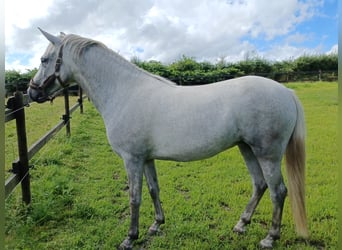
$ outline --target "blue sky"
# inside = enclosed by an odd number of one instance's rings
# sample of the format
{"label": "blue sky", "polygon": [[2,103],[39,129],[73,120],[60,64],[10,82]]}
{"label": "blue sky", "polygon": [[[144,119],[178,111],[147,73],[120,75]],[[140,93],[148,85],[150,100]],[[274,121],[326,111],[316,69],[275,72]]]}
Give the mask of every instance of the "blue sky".
{"label": "blue sky", "polygon": [[317,45],[317,41],[320,41],[323,47],[323,51],[327,51],[331,49],[335,45],[337,44],[338,36],[338,26],[337,5],[337,1],[326,1],[323,7],[320,11],[320,14],[316,16],[304,23],[298,25],[297,29],[299,33],[309,33],[313,34],[313,38],[306,41],[306,46],[313,48]]}
{"label": "blue sky", "polygon": [[190,0],[186,1],[180,0],[115,0],[34,0],[30,1],[10,0],[5,0],[6,52],[6,69],[14,69],[23,71],[39,66],[39,59],[48,43],[36,28],[40,27],[53,34],[57,34],[61,31],[68,33],[72,33],[98,40],[128,59],[136,56],[143,60],[156,60],[166,63],[170,63],[180,58],[184,55],[193,57],[200,62],[204,60],[214,62],[223,58],[227,61],[236,61],[243,60],[248,55],[257,55],[269,60],[284,60],[293,59],[305,54],[322,54],[337,50],[338,23],[337,10],[337,0],[284,0],[280,1],[258,0]]}
{"label": "blue sky", "polygon": [[[274,46],[281,44],[285,45],[288,44],[303,49],[307,54],[324,53],[328,53],[335,48],[337,52],[337,47],[338,33],[338,26],[337,5],[337,1],[325,1],[323,6],[317,10],[317,13],[311,18],[295,26],[293,30],[283,35],[278,36],[271,40],[267,40],[263,35],[257,38],[247,37],[247,40],[255,45],[258,53],[262,54],[270,50]],[[297,55],[293,55],[288,58],[293,58]]]}

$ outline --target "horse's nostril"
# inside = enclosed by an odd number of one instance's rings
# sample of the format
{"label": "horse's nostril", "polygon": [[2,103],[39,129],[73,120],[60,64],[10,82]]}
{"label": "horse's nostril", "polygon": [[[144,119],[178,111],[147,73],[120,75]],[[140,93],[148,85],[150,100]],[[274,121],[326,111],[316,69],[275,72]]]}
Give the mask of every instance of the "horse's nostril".
{"label": "horse's nostril", "polygon": [[33,92],[31,88],[29,88],[27,92],[28,92],[29,96],[30,99],[34,101],[36,101],[36,95],[33,95]]}
{"label": "horse's nostril", "polygon": [[47,99],[46,98],[43,92],[42,91],[38,91],[34,89],[30,88],[29,87],[28,92],[29,96],[32,101],[39,102],[43,102]]}

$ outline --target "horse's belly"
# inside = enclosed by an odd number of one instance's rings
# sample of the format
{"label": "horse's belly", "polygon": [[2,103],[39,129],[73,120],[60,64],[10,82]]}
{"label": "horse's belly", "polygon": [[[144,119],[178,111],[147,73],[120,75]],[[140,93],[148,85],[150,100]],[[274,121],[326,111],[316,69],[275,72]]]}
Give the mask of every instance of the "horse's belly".
{"label": "horse's belly", "polygon": [[180,161],[191,161],[204,159],[215,155],[223,151],[236,145],[239,141],[237,136],[233,133],[228,134],[226,129],[224,133],[209,135],[205,133],[199,133],[196,135],[193,133],[181,133],[177,136],[173,135],[164,134],[165,138],[159,138],[153,147],[154,150],[151,153],[152,158],[156,159],[160,159]]}

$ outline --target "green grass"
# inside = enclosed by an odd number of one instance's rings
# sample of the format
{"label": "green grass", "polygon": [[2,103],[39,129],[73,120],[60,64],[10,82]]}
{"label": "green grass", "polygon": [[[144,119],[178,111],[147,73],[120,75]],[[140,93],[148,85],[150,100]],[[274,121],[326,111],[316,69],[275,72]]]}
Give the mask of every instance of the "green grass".
{"label": "green grass", "polygon": [[[15,191],[6,202],[6,249],[115,249],[126,236],[129,224],[129,206],[127,188],[127,180],[122,161],[112,151],[107,141],[103,123],[98,113],[89,102],[85,102],[85,113],[81,116],[78,111],[73,114],[71,124],[71,137],[67,138],[63,130],[30,162],[36,166],[31,172],[32,203],[28,208],[21,203],[20,187]],[[147,236],[147,231],[154,218],[153,206],[146,187],[144,186],[140,220],[140,236],[135,245],[135,249],[256,249],[260,240],[267,234],[271,221],[272,206],[267,192],[260,203],[245,235],[236,235],[231,231],[249,199],[251,188],[250,178],[238,150],[234,148],[209,159],[188,163],[157,161],[157,168],[161,190],[161,198],[165,212],[166,222],[159,234],[153,237]],[[306,242],[298,239],[295,233],[288,201],[285,202],[281,239],[275,244],[275,249],[337,249],[337,138],[337,83],[296,83],[286,85],[294,89],[301,100],[305,110],[307,126],[307,205],[311,238]],[[59,119],[63,111],[63,101],[57,99],[54,105],[33,105],[27,111],[29,144],[42,135]],[[6,125],[6,158],[14,157],[10,154],[14,149],[7,148],[12,142],[12,148],[16,148],[13,125]],[[47,123],[53,115],[55,120]],[[5,159],[8,163],[13,159]]]}
{"label": "green grass", "polygon": [[[63,114],[65,109],[64,106],[64,97],[57,97],[52,104],[50,103],[40,104],[34,103],[30,104],[30,107],[25,109],[26,123],[27,143],[29,147],[31,145],[40,138],[61,120]],[[10,170],[12,161],[18,157],[17,140],[17,136],[16,132],[15,121],[7,122],[5,126],[6,135],[5,142],[5,161],[6,171]],[[70,96],[70,106],[76,103],[78,97]],[[10,176],[7,172],[5,176]]]}

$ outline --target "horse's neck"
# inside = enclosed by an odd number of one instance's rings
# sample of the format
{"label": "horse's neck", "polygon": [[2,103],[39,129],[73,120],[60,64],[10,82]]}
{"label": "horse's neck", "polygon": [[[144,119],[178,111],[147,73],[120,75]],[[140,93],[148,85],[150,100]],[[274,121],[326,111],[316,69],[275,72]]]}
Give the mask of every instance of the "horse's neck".
{"label": "horse's neck", "polygon": [[148,80],[149,76],[124,59],[112,52],[103,48],[91,48],[81,57],[79,62],[75,62],[76,68],[74,77],[77,82],[83,87],[95,106],[104,118],[109,113],[113,114],[115,108],[119,108],[120,104],[125,101],[128,95],[134,93],[138,87],[140,89],[142,84],[149,84]]}

